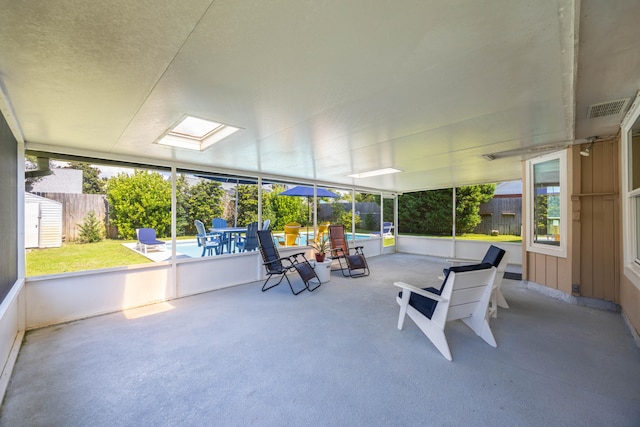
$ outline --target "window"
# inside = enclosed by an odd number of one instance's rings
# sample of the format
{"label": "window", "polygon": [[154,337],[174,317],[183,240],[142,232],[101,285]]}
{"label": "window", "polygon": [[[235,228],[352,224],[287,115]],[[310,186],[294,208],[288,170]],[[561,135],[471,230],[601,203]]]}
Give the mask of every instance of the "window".
{"label": "window", "polygon": [[640,117],[640,91],[622,123],[622,151],[623,159],[622,163],[624,170],[623,175],[627,183],[622,185],[625,190],[623,196],[623,231],[625,274],[636,286],[640,288]]}
{"label": "window", "polygon": [[[63,158],[44,153],[27,153],[25,164],[25,221],[26,273],[29,277],[164,261],[172,255],[168,249],[171,239],[171,175],[166,168],[151,168],[140,165],[105,163],[79,158]],[[140,246],[137,236],[139,228],[152,228],[156,239],[165,243],[145,247]]]}
{"label": "window", "polygon": [[533,232],[533,241],[536,243],[560,246],[560,163],[559,159],[553,159],[533,165],[533,219],[534,223]]}
{"label": "window", "polygon": [[237,244],[243,241],[247,229],[250,224],[258,221],[258,190],[257,179],[243,176],[224,175],[205,172],[178,170],[176,185],[176,235],[180,240],[175,247],[180,257],[198,257],[223,255],[239,253],[241,247]]}
{"label": "window", "polygon": [[567,238],[567,223],[566,168],[566,150],[527,161],[527,168],[528,178],[527,203],[529,216],[528,227],[527,250],[537,252],[560,257],[566,257]]}

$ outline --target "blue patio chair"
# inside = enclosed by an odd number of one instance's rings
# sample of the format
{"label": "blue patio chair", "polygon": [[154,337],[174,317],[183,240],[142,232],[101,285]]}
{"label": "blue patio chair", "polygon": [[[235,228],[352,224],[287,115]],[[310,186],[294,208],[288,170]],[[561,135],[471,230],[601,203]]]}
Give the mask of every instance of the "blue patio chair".
{"label": "blue patio chair", "polygon": [[248,225],[246,234],[243,236],[239,236],[236,242],[236,246],[240,252],[253,251],[257,249],[258,245],[258,240],[257,236],[258,228],[258,222],[253,222]]}
{"label": "blue patio chair", "polygon": [[[221,218],[214,218],[212,221],[212,227],[215,229],[220,229],[227,228],[227,222],[225,219]],[[221,246],[223,247],[226,245],[230,253],[230,244],[229,235],[227,234],[222,234],[221,237]]]}
{"label": "blue patio chair", "polygon": [[[261,230],[257,232],[258,236],[260,250],[267,275],[267,278],[262,287],[263,292],[280,284],[284,278],[287,280],[293,294],[297,295],[306,289],[312,292],[319,287],[321,283],[311,266],[302,252],[286,257],[280,257],[272,235],[271,231],[267,230]],[[286,274],[291,270],[296,270],[304,282],[304,287],[296,292]],[[281,276],[278,282],[269,286],[267,284],[272,276]],[[318,283],[314,288],[310,287],[310,281],[315,279]]]}
{"label": "blue patio chair", "polygon": [[210,256],[213,255],[214,250],[218,254],[220,254],[220,235],[216,233],[207,233],[204,226],[204,222],[195,219],[194,223],[198,232],[196,236],[198,247],[202,247],[203,249],[201,256],[205,256],[205,253]]}
{"label": "blue patio chair", "polygon": [[270,219],[267,219],[263,221],[262,230],[268,230],[270,226]]}
{"label": "blue patio chair", "polygon": [[212,224],[213,228],[226,228],[227,226],[227,222],[225,219],[221,218],[215,218],[212,220]]}
{"label": "blue patio chair", "polygon": [[145,253],[150,249],[162,250],[166,250],[166,242],[157,240],[156,235],[156,230],[153,228],[140,228],[136,230],[138,241],[136,245],[136,249],[141,250]]}

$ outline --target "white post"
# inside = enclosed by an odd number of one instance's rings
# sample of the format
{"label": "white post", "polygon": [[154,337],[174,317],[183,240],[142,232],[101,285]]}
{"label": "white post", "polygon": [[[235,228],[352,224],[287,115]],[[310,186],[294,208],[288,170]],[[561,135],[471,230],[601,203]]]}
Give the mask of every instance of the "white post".
{"label": "white post", "polygon": [[452,190],[452,207],[453,205],[452,212],[452,253],[451,257],[456,259],[456,188],[457,187],[453,186]]}

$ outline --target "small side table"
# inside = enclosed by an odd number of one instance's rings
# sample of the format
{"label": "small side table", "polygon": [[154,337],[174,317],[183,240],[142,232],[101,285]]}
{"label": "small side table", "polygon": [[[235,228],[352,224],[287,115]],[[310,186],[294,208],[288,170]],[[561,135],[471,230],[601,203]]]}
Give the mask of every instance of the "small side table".
{"label": "small side table", "polygon": [[332,259],[326,259],[322,262],[312,261],[312,265],[314,266],[314,270],[317,276],[321,283],[325,283],[330,281],[331,277],[331,269]]}

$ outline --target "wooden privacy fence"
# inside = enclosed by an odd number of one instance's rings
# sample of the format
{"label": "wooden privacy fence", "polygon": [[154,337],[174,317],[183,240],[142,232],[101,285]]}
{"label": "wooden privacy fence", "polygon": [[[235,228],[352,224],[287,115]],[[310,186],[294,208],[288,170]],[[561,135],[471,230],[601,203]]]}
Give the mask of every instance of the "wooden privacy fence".
{"label": "wooden privacy fence", "polygon": [[92,210],[98,219],[104,224],[107,232],[107,237],[112,238],[117,238],[117,229],[109,225],[108,220],[108,203],[105,195],[87,194],[53,193],[38,192],[33,194],[57,201],[62,204],[62,235],[64,241],[74,241],[78,239],[80,231],[78,226],[84,223],[86,217]]}
{"label": "wooden privacy fence", "polygon": [[492,230],[497,230],[500,235],[513,235],[520,236],[522,223],[522,196],[506,197],[496,196],[488,202],[480,205],[480,213],[482,221],[474,230],[474,233],[485,234],[491,234]]}

